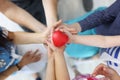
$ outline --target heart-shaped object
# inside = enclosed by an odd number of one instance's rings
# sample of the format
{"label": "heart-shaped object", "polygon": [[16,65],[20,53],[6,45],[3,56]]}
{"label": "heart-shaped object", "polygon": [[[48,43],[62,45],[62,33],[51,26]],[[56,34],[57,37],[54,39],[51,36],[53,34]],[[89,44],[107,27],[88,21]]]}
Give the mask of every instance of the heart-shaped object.
{"label": "heart-shaped object", "polygon": [[65,33],[60,31],[61,30],[57,30],[56,32],[55,30],[52,36],[52,39],[54,44],[56,47],[60,47],[64,45],[68,42],[69,38]]}

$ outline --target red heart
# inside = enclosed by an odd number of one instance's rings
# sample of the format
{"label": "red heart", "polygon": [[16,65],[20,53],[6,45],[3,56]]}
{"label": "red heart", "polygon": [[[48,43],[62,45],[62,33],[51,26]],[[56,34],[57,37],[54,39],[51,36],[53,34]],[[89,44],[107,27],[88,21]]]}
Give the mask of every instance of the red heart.
{"label": "red heart", "polygon": [[55,30],[52,36],[52,39],[54,44],[56,47],[60,47],[64,45],[68,42],[69,38],[68,37],[65,33],[60,31],[61,30],[57,30],[56,32]]}

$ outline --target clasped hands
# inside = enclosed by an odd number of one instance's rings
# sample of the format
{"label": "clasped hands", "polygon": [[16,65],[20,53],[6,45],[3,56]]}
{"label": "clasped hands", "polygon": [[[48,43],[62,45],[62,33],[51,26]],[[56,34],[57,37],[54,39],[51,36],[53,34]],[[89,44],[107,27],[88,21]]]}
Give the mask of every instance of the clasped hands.
{"label": "clasped hands", "polygon": [[[80,30],[77,25],[76,27],[75,25],[77,24],[68,25],[61,22],[63,21],[60,20],[57,22],[52,26],[48,26],[46,30],[43,32],[44,40],[45,45],[46,44],[46,40],[48,40],[52,42],[53,42],[52,36],[53,38],[53,34],[55,31],[57,35],[54,36],[60,39],[56,39],[58,40],[62,40],[64,37],[64,41],[63,42],[67,39],[65,35],[67,35],[69,39],[67,43],[71,43],[73,38],[72,39],[73,35],[77,34]],[[63,32],[63,34],[60,33]],[[58,37],[56,36],[59,35]],[[57,31],[59,32],[56,32]],[[63,37],[62,38],[62,36],[63,36]],[[57,45],[56,44],[56,46],[57,46]],[[58,45],[58,47],[59,47],[59,46]]]}

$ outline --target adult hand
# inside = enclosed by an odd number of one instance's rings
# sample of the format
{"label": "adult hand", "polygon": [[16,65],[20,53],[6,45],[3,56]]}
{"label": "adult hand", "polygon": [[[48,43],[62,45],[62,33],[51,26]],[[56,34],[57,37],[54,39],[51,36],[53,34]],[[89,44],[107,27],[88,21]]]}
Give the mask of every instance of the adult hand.
{"label": "adult hand", "polygon": [[63,31],[69,38],[69,39],[68,43],[72,43],[74,41],[74,37],[72,37],[76,34],[73,34],[65,29]]}
{"label": "adult hand", "polygon": [[26,65],[32,63],[39,61],[41,58],[41,54],[38,49],[36,51],[32,52],[33,51],[28,51],[22,58],[20,62],[18,64],[21,68]]}
{"label": "adult hand", "polygon": [[119,80],[120,78],[117,72],[113,69],[103,64],[101,64],[97,66],[94,71],[92,75],[94,76],[101,75],[102,75],[110,79],[111,80]]}
{"label": "adult hand", "polygon": [[58,27],[62,24],[62,21],[60,20],[57,22],[52,26],[46,27],[48,28],[44,31],[42,32],[44,33],[42,33],[44,37],[44,41],[46,42],[46,41],[51,34],[50,34],[52,30]]}
{"label": "adult hand", "polygon": [[58,26],[58,29],[63,29],[68,31],[72,34],[76,34],[81,31],[80,25],[77,23],[75,23],[70,25],[66,24],[61,24],[59,28]]}

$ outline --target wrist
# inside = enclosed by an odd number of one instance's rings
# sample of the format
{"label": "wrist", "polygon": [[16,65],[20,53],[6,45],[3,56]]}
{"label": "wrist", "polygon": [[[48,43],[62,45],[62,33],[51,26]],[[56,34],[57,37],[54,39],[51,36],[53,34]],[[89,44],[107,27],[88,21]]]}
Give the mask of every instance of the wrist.
{"label": "wrist", "polygon": [[53,61],[54,60],[54,56],[49,56],[48,59],[48,61]]}
{"label": "wrist", "polygon": [[75,23],[76,28],[77,26],[78,32],[81,32],[81,27],[79,23]]}
{"label": "wrist", "polygon": [[111,80],[120,80],[120,76],[119,75],[115,75],[111,77]]}
{"label": "wrist", "polygon": [[57,55],[64,55],[63,51],[55,51],[54,54]]}
{"label": "wrist", "polygon": [[78,35],[73,35],[70,42],[73,43],[75,43],[77,38],[76,36]]}
{"label": "wrist", "polygon": [[41,43],[46,44],[47,37],[46,36],[43,32],[41,36],[40,36],[39,40]]}
{"label": "wrist", "polygon": [[75,23],[70,25],[71,27],[75,27],[77,32],[81,32],[81,28],[79,23]]}
{"label": "wrist", "polygon": [[17,69],[20,70],[21,70],[22,67],[18,64],[16,64]]}
{"label": "wrist", "polygon": [[21,68],[25,65],[21,63],[21,62],[17,64],[16,63],[16,67],[19,69],[17,70],[21,70]]}

